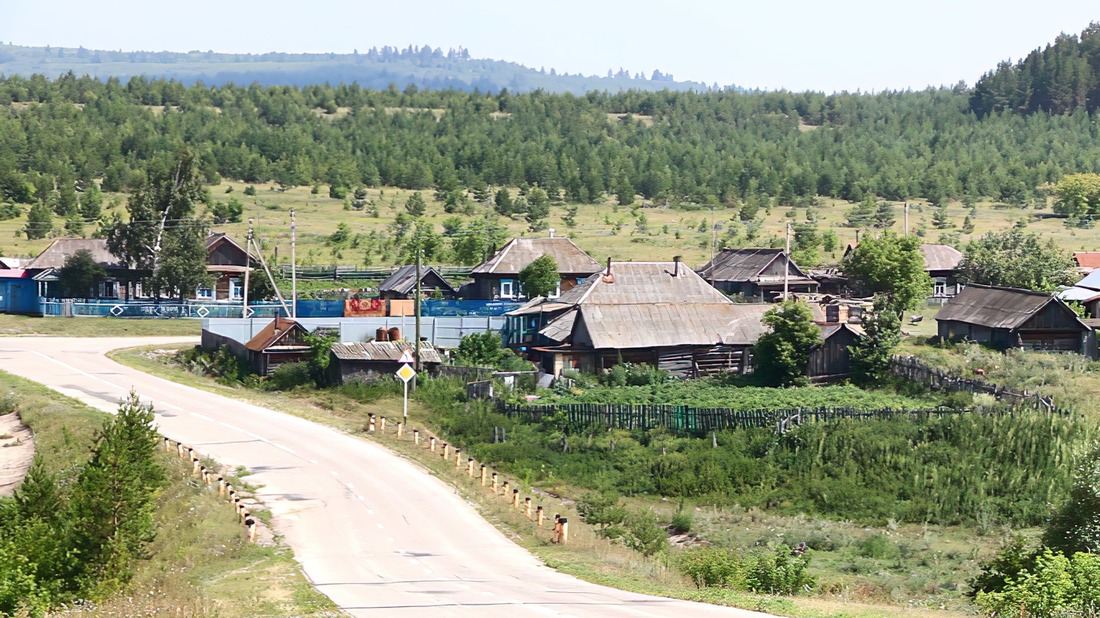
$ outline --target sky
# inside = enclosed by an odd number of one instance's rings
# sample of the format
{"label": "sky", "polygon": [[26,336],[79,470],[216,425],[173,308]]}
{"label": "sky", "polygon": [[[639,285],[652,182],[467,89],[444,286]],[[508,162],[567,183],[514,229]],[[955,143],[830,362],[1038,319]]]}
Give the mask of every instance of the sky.
{"label": "sky", "polygon": [[384,46],[428,45],[444,49],[465,47],[473,57],[506,60],[549,71],[603,75],[610,69],[650,75],[655,68],[677,79],[772,90],[840,92],[898,90],[974,82],[1003,59],[1015,60],[1053,41],[1059,33],[1077,34],[1100,17],[1100,4],[1095,0],[761,0],[645,0],[623,1],[577,0],[420,0],[415,2],[360,0],[194,0],[170,3],[147,0],[0,0],[0,41],[20,45],[78,47],[129,51],[304,52],[349,52]]}

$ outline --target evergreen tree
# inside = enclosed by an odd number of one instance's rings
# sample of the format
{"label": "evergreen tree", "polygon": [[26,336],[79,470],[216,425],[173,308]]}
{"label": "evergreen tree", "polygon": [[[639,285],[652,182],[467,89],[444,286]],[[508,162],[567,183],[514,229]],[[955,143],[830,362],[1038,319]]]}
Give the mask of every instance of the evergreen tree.
{"label": "evergreen tree", "polygon": [[899,315],[892,310],[886,297],[875,297],[874,306],[870,314],[864,314],[862,324],[865,335],[856,345],[849,348],[854,376],[861,382],[872,384],[880,383],[886,379],[889,374],[890,361],[894,351],[901,340],[901,329]]}
{"label": "evergreen tree", "polygon": [[512,216],[514,206],[511,194],[507,188],[502,188],[497,191],[494,197],[494,208],[497,213],[503,216]]}
{"label": "evergreen tree", "polygon": [[896,220],[894,205],[888,201],[883,201],[878,202],[874,215],[874,227],[880,229],[887,229],[893,226]]}
{"label": "evergreen tree", "polygon": [[932,217],[933,225],[938,229],[945,229],[953,227],[947,212],[946,204],[942,204],[934,209]]}
{"label": "evergreen tree", "polygon": [[405,208],[409,215],[415,218],[421,217],[425,214],[427,206],[420,192],[414,192],[406,201]]}
{"label": "evergreen tree", "polygon": [[877,210],[877,206],[876,201],[873,195],[868,195],[858,204],[848,211],[846,226],[856,228],[865,228],[870,226],[874,220]]}
{"label": "evergreen tree", "polygon": [[98,220],[102,213],[102,207],[103,197],[98,185],[94,182],[89,182],[87,186],[84,190],[80,198],[80,216],[87,220],[92,221]]}
{"label": "evergreen tree", "polygon": [[71,499],[73,546],[80,554],[82,572],[77,575],[83,589],[93,597],[101,597],[118,589],[128,581],[132,574],[132,561],[144,555],[144,548],[155,536],[154,510],[159,492],[165,481],[164,473],[156,461],[154,452],[158,437],[153,426],[154,416],[152,405],[141,403],[136,393],[132,393],[120,404],[117,415],[108,421],[97,435],[95,449],[91,459],[82,470]]}
{"label": "evergreen tree", "polygon": [[33,240],[45,238],[49,235],[52,230],[52,213],[49,207],[43,201],[38,201],[30,209],[27,216],[27,222],[24,228],[24,232],[28,240]]}

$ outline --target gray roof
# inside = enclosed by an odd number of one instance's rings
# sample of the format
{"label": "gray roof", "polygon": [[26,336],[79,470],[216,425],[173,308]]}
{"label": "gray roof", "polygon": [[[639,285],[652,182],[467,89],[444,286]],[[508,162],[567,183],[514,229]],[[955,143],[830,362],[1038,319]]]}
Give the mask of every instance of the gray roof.
{"label": "gray roof", "polygon": [[764,313],[774,307],[770,305],[721,303],[697,304],[661,304],[580,305],[574,329],[575,339],[583,328],[594,349],[619,349],[676,346],[683,345],[752,345],[768,328],[760,321]]}
{"label": "gray roof", "polygon": [[1011,288],[1004,288],[972,284],[965,287],[959,294],[948,300],[935,316],[937,321],[954,321],[984,326],[991,328],[1015,329],[1023,324],[1049,303],[1061,303],[1050,294]]}
{"label": "gray roof", "polygon": [[963,259],[963,254],[955,248],[946,245],[938,244],[922,244],[920,248],[924,258],[926,271],[934,271],[953,270],[957,269],[959,262]]}
{"label": "gray roof", "polygon": [[[338,360],[398,362],[407,349],[411,354],[412,344],[404,342],[382,341],[334,343],[331,348],[331,352]],[[442,359],[438,351],[427,342],[422,342],[420,349],[421,362],[430,363],[441,363]]]}
{"label": "gray roof", "polygon": [[[783,260],[785,255],[783,249],[761,248],[744,248],[738,249],[724,248],[709,262],[698,271],[701,276],[710,281],[732,281],[739,282],[756,280],[767,267],[777,260]],[[805,272],[800,269],[792,260],[790,264],[790,277],[797,277],[808,278]]]}
{"label": "gray roof", "polygon": [[1100,290],[1090,288],[1086,287],[1074,286],[1061,291],[1057,295],[1059,299],[1068,302],[1072,301],[1081,302],[1088,302],[1100,297]]}
{"label": "gray roof", "polygon": [[94,261],[105,268],[121,269],[125,268],[120,259],[109,252],[106,239],[58,238],[23,268],[29,269],[63,268],[67,259],[81,250],[89,250]]}
{"label": "gray roof", "polygon": [[514,238],[492,257],[472,269],[472,274],[517,274],[536,259],[544,255],[549,255],[554,258],[561,274],[590,274],[600,270],[601,265],[567,238],[561,237],[539,237],[537,238]]}
{"label": "gray roof", "polygon": [[693,304],[714,303],[732,304],[728,297],[713,287],[684,263],[666,262],[616,262],[611,265],[610,276],[604,271],[591,276],[583,282],[561,295],[555,302],[567,304],[642,304],[665,303]]}
{"label": "gray roof", "polygon": [[1081,280],[1076,283],[1075,287],[1087,288],[1096,290],[1100,290],[1100,270],[1098,270],[1090,273]]}
{"label": "gray roof", "polygon": [[[416,288],[416,265],[405,265],[400,267],[380,284],[378,288],[380,292],[391,291],[401,294],[409,294]],[[457,293],[454,287],[432,267],[422,267],[420,281],[432,275],[436,277],[452,292]]]}

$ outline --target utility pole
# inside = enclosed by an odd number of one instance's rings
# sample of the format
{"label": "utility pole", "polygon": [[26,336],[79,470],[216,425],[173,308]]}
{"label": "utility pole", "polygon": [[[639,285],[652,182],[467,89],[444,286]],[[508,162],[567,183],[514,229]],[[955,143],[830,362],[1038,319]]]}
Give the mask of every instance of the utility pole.
{"label": "utility pole", "polygon": [[791,224],[788,220],[786,224],[785,251],[784,285],[783,296],[784,301],[788,300],[789,292],[789,276]]}
{"label": "utility pole", "polygon": [[903,237],[908,235],[909,223],[909,205],[907,201],[904,204],[904,220]]}
{"label": "utility pole", "polygon": [[250,218],[246,245],[246,265],[244,276],[243,303],[242,310],[242,318],[248,318],[248,297],[251,256],[251,248],[253,243],[254,227],[254,219]]}
{"label": "utility pole", "polygon": [[297,302],[296,283],[296,227],[295,212],[292,208],[290,211],[291,231],[291,260],[292,282],[292,292],[291,317],[296,319],[296,306]]}
{"label": "utility pole", "polygon": [[422,291],[421,274],[421,250],[419,234],[416,239],[415,284],[415,294],[414,309],[415,321],[414,364],[414,368],[418,374],[421,370],[421,353],[420,349],[421,327],[421,295]]}

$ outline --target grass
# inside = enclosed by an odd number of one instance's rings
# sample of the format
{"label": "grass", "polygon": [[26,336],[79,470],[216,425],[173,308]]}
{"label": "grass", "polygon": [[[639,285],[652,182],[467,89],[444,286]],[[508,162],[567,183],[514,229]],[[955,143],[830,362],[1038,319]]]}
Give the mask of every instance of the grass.
{"label": "grass", "polygon": [[49,317],[35,317],[6,314],[0,314],[0,336],[11,336],[34,335],[81,337],[192,336],[198,337],[201,333],[201,324],[199,320],[176,319],[146,319],[77,317],[71,318]]}
{"label": "grass", "polygon": [[[646,559],[622,546],[603,539],[581,521],[568,497],[583,494],[582,488],[561,486],[553,496],[518,479],[507,479],[536,505],[543,504],[548,521],[557,512],[570,518],[570,544],[563,546],[550,543],[549,522],[540,530],[522,512],[467,477],[464,465],[457,471],[452,457],[447,463],[427,449],[430,420],[424,407],[412,400],[409,407],[411,426],[422,428],[421,447],[413,446],[410,430],[401,441],[395,437],[400,400],[387,399],[362,404],[331,393],[302,390],[286,394],[260,392],[224,386],[166,364],[165,353],[146,348],[115,352],[113,358],[159,376],[326,423],[374,440],[400,454],[421,463],[428,472],[449,483],[479,508],[483,516],[550,566],[589,581],[643,593],[721,604],[797,617],[836,616],[955,616],[974,611],[963,596],[966,579],[977,570],[977,562],[996,552],[1003,530],[935,526],[889,525],[880,528],[800,516],[775,516],[764,511],[687,505],[693,516],[693,530],[708,540],[744,551],[779,543],[808,542],[813,550],[812,572],[820,584],[816,595],[785,598],[756,595],[731,590],[697,589],[680,575],[669,557]],[[648,497],[629,501],[633,508],[652,508],[663,522],[671,521],[678,509],[675,504]],[[389,417],[386,433],[365,434],[370,413]]]}
{"label": "grass", "polygon": [[[745,225],[731,217],[734,212],[721,206],[697,206],[695,210],[660,207],[636,208],[615,205],[609,197],[600,203],[580,205],[573,228],[564,223],[565,205],[553,205],[547,223],[560,235],[567,235],[600,262],[609,256],[616,260],[669,260],[679,254],[689,266],[701,267],[711,255],[712,225],[722,246],[782,246],[786,221],[805,222],[808,209],[777,206],[760,210],[759,234],[753,241],[747,241]],[[366,249],[353,247],[353,243],[335,247],[326,244],[327,237],[335,231],[337,222],[348,223],[353,237],[365,238],[371,231],[383,232],[403,210],[410,191],[388,187],[367,190],[372,205],[362,211],[344,210],[344,201],[327,197],[327,186],[314,196],[310,187],[294,187],[282,192],[273,184],[255,184],[256,196],[246,196],[243,192],[249,183],[227,181],[209,188],[213,199],[225,202],[234,197],[244,204],[243,222],[216,226],[243,244],[250,219],[254,219],[256,234],[271,262],[287,262],[290,255],[289,210],[296,210],[297,255],[300,265],[365,265]],[[1027,230],[1051,238],[1066,251],[1096,249],[1094,231],[1065,227],[1063,219],[1036,217],[1053,214],[1049,204],[1040,209],[1022,209],[986,202],[977,204],[973,234],[959,234],[961,242],[991,231],[1005,231],[1022,219],[1028,220]],[[846,245],[855,241],[859,230],[843,225],[853,204],[832,198],[820,198],[815,210],[819,232],[835,231],[839,241],[837,250],[820,256],[825,264],[838,262]],[[944,235],[957,234],[970,209],[958,201],[947,204],[947,214],[954,228],[937,230],[932,223],[933,206],[913,201],[910,210],[910,231],[924,235],[925,242],[939,242]],[[51,239],[29,241],[18,233],[26,217],[0,221],[1,255],[33,257],[48,245]],[[441,232],[443,221],[448,217],[430,190],[421,192],[429,207],[424,219]],[[521,216],[514,219],[498,218],[511,235],[531,235]],[[125,213],[125,195],[106,195],[105,220],[114,212]],[[396,263],[397,255],[375,252],[370,255],[371,264],[384,267]],[[896,220],[889,229],[901,233],[904,224],[901,203],[895,203]],[[378,218],[369,213],[376,206]]]}
{"label": "grass", "polygon": [[[191,476],[191,465],[161,452],[160,456],[169,481],[157,505],[158,537],[149,547],[151,557],[137,563],[135,577],[125,592],[91,607],[71,608],[65,613],[107,617],[149,615],[217,616],[227,618],[262,616],[337,616],[330,601],[311,587],[287,548],[278,544],[264,545],[248,543],[231,507]],[[0,372],[0,391],[17,400],[21,418],[35,432],[36,450],[50,471],[71,480],[90,453],[95,434],[108,415],[30,381]]]}

